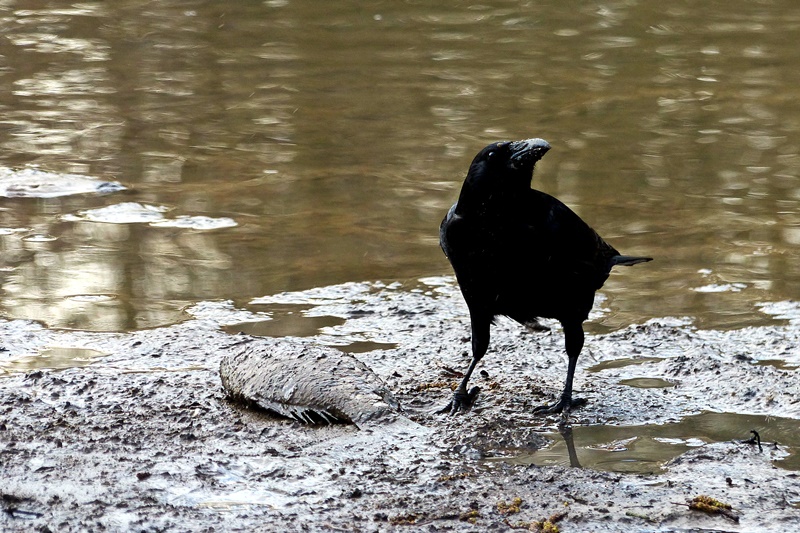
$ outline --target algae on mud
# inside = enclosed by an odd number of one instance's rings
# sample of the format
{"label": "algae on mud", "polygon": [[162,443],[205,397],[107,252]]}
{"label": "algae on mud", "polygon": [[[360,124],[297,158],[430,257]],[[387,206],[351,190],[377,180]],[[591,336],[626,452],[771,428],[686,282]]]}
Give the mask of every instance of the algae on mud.
{"label": "algae on mud", "polygon": [[[533,416],[516,391],[529,389],[543,396],[558,392],[563,371],[560,332],[532,333],[501,320],[478,380],[496,383],[467,416],[438,416],[430,414],[449,394],[449,389],[418,386],[452,379],[442,372],[467,348],[468,319],[452,281],[430,284],[346,284],[306,295],[309,316],[338,316],[344,320],[313,336],[287,339],[291,343],[346,345],[355,342],[396,343],[396,348],[359,353],[357,358],[374,371],[405,407],[407,416],[426,430],[401,434],[374,426],[361,431],[346,425],[305,426],[228,403],[217,376],[221,357],[234,338],[220,327],[267,317],[270,303],[257,304],[261,315],[225,304],[201,306],[194,310],[199,317],[174,326],[126,334],[47,330],[31,322],[0,321],[1,357],[17,357],[48,346],[80,347],[109,354],[84,368],[19,372],[0,380],[0,456],[2,460],[0,528],[11,530],[156,530],[255,529],[267,524],[280,528],[391,530],[413,515],[413,526],[456,532],[507,527],[496,503],[520,498],[524,503],[513,520],[531,523],[567,509],[568,515],[558,524],[561,531],[651,531],[703,529],[786,531],[800,526],[800,493],[795,470],[773,467],[792,460],[780,434],[762,448],[729,440],[736,432],[713,435],[647,475],[553,465],[539,466],[514,463],[509,454],[543,449],[554,420]],[[697,330],[684,321],[654,320],[609,334],[588,336],[586,366],[630,357],[648,359],[646,365],[606,366],[599,372],[582,374],[576,385],[591,401],[571,416],[576,439],[604,424],[611,431],[600,444],[622,439],[613,429],[644,424],[657,438],[670,439],[670,423],[708,412],[758,416],[743,419],[742,439],[761,417],[779,417],[787,432],[798,427],[800,407],[794,393],[800,384],[797,372],[753,363],[752,354],[775,360],[800,332],[797,324],[725,332]],[[742,514],[738,525],[671,504],[688,500],[702,493],[733,505]],[[634,376],[675,381],[675,388],[629,388],[618,382]],[[731,391],[730,382],[744,383],[742,391]],[[504,353],[527,354],[509,360]]]}

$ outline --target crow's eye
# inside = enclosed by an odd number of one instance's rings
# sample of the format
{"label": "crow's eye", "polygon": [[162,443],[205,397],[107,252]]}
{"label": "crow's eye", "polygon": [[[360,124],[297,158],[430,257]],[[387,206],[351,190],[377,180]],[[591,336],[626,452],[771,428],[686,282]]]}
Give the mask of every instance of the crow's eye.
{"label": "crow's eye", "polygon": [[491,160],[494,157],[495,153],[493,152],[489,152],[487,155],[487,160]]}

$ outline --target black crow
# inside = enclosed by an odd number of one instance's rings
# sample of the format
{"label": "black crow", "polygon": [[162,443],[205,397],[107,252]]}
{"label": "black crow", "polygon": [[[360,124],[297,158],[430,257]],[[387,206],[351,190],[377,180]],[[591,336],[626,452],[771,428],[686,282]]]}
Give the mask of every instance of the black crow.
{"label": "black crow", "polygon": [[535,411],[554,413],[583,405],[585,400],[572,397],[572,385],[576,364],[584,342],[583,322],[587,319],[593,304],[595,292],[600,289],[614,266],[638,264],[652,258],[621,255],[560,200],[530,187],[535,163],[551,148],[542,138],[518,141],[492,143],[478,153],[471,164],[456,204],[452,206],[440,226],[440,244],[451,264],[470,312],[472,343],[472,361],[451,401],[441,412],[454,412],[469,409],[478,392],[478,386],[466,391],[472,373],[486,351],[490,340],[490,326],[495,316],[505,315],[522,324],[535,324],[538,317],[557,319],[563,327],[568,363],[566,384],[558,402],[539,407]]}

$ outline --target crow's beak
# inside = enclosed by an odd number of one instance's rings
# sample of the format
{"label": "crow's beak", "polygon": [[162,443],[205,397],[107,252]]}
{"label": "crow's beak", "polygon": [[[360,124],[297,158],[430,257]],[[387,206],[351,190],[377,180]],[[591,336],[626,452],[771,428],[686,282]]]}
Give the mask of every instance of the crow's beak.
{"label": "crow's beak", "polygon": [[549,143],[543,139],[537,138],[529,139],[511,142],[509,146],[512,152],[510,159],[513,161],[522,163],[527,162],[535,162],[542,158],[547,151],[551,148]]}

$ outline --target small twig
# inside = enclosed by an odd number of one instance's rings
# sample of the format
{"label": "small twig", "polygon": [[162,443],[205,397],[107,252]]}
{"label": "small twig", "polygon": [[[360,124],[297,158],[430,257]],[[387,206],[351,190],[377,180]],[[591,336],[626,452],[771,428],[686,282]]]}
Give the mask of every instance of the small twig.
{"label": "small twig", "polygon": [[463,378],[464,373],[447,366],[440,362],[436,362],[437,366],[441,369],[442,373],[449,377]]}
{"label": "small twig", "polygon": [[753,434],[753,438],[756,439],[756,444],[758,444],[758,450],[759,452],[763,452],[764,450],[761,446],[761,437],[755,429],[751,429],[749,432]]}
{"label": "small twig", "polygon": [[750,432],[753,436],[749,439],[741,442],[744,444],[751,444],[749,445],[757,444],[758,446],[759,452],[763,452],[763,450],[759,433],[755,430],[751,430]]}

